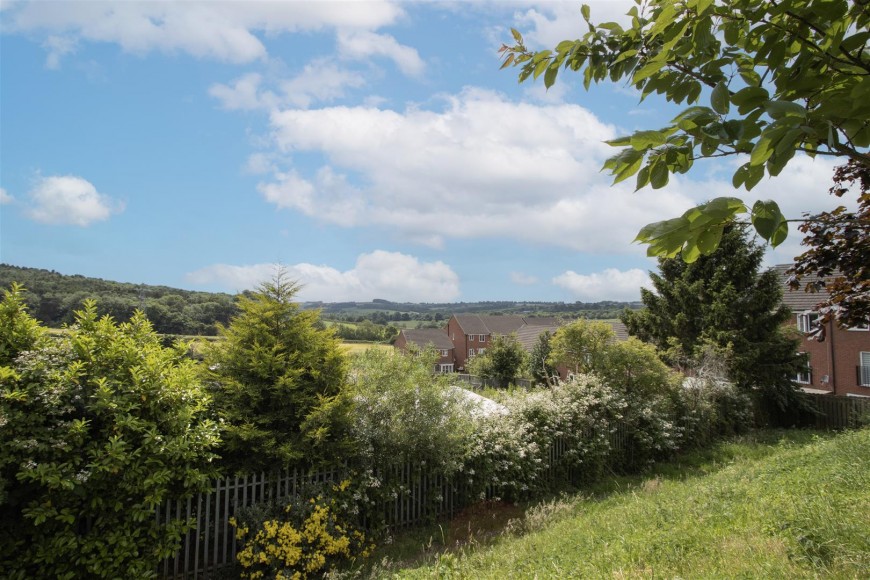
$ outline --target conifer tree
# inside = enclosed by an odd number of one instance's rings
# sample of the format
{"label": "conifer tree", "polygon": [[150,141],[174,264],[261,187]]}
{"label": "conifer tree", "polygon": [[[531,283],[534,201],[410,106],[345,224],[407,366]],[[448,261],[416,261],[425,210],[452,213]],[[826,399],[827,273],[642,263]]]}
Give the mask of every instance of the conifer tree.
{"label": "conifer tree", "polygon": [[639,311],[624,311],[622,318],[630,334],[659,347],[666,361],[675,366],[689,366],[710,349],[725,360],[731,380],[742,389],[759,391],[766,400],[785,408],[793,403],[795,390],[792,379],[804,362],[797,353],[798,340],[782,325],[791,315],[782,302],[782,288],[777,274],[773,270],[761,271],[763,248],[750,240],[745,227],[732,226],[724,233],[719,247],[714,253],[700,257],[690,264],[679,258],[659,258],[659,273],[650,273],[655,292],[641,288],[641,298],[646,308]]}
{"label": "conifer tree", "polygon": [[316,428],[305,422],[339,393],[346,378],[346,359],[334,334],[320,325],[318,311],[302,310],[293,300],[300,287],[280,271],[271,281],[261,284],[255,291],[239,297],[239,314],[219,330],[222,339],[208,350],[206,360],[215,383],[214,399],[218,413],[224,424],[223,445],[221,452],[224,467],[231,472],[253,472],[286,467],[307,457],[306,451],[319,441],[324,444],[328,427],[319,422]]}

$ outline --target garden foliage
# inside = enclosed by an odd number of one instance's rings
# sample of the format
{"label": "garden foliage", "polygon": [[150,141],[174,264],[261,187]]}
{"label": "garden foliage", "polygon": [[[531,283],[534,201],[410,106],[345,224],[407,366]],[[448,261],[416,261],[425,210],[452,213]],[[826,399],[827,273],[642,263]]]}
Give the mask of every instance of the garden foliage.
{"label": "garden foliage", "polygon": [[154,575],[155,563],[174,552],[191,523],[177,518],[157,523],[154,508],[165,500],[188,497],[205,488],[216,472],[211,465],[218,436],[217,425],[208,418],[208,397],[202,387],[194,363],[186,358],[186,346],[165,349],[142,313],[135,314],[130,321],[119,325],[108,317],[98,318],[94,302],[87,302],[65,335],[50,343],[40,339],[41,333],[20,302],[19,288],[13,287],[3,298],[0,349],[5,355],[0,396],[0,475],[0,566],[8,578],[142,578]]}
{"label": "garden foliage", "polygon": [[318,327],[318,311],[302,310],[293,299],[300,287],[279,272],[273,280],[261,284],[256,291],[240,296],[238,300],[239,314],[232,318],[228,326],[218,328],[221,340],[210,345],[205,356],[216,409],[222,424],[221,465],[228,472],[253,472],[277,470],[307,460],[329,446],[332,439],[330,425],[319,421],[315,427],[308,420],[339,393],[346,377],[346,359],[332,331]]}
{"label": "garden foliage", "polygon": [[507,388],[524,371],[527,365],[528,355],[518,340],[515,334],[501,335],[496,334],[483,354],[476,355],[468,363],[468,372],[473,375],[495,380],[500,387]]}
{"label": "garden foliage", "polygon": [[340,562],[367,557],[374,547],[360,528],[358,516],[351,496],[349,479],[336,484],[308,485],[297,497],[289,499],[286,503],[257,506],[244,510],[230,522],[236,530],[236,538],[244,541],[244,548],[236,555],[242,570],[240,577],[246,579],[271,579],[302,580],[310,576],[319,577]]}
{"label": "garden foliage", "polygon": [[641,289],[641,298],[647,308],[641,311],[626,311],[622,318],[630,334],[657,346],[671,365],[684,368],[695,367],[699,358],[712,352],[725,363],[728,378],[747,393],[758,392],[764,401],[775,403],[783,409],[796,403],[796,392],[792,378],[804,364],[797,354],[798,342],[782,325],[791,315],[783,304],[781,282],[773,270],[761,271],[764,249],[749,239],[746,228],[735,226],[724,232],[718,251],[689,263],[680,258],[659,258],[659,273],[651,273],[654,290]]}

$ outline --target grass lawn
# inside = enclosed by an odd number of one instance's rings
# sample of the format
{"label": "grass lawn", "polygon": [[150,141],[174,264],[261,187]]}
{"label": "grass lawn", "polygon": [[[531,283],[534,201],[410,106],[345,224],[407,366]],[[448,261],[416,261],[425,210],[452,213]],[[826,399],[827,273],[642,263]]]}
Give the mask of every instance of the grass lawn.
{"label": "grass lawn", "polygon": [[343,342],[341,346],[348,354],[356,354],[372,348],[387,350],[393,350],[393,346],[388,344],[378,343],[355,343]]}
{"label": "grass lawn", "polygon": [[460,516],[460,521],[405,534],[374,556],[375,570],[351,575],[408,578],[789,578],[870,578],[870,428],[837,435],[804,431],[765,431],[697,453],[690,454],[641,476],[613,478],[575,495],[565,495],[527,507],[484,505]]}

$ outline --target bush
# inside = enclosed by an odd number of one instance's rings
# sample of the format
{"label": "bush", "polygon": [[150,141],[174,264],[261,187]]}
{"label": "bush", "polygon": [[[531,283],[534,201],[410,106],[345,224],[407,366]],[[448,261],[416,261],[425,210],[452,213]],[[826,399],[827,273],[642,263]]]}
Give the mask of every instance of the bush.
{"label": "bush", "polygon": [[[438,475],[448,477],[459,470],[466,458],[472,426],[470,416],[472,408],[460,390],[449,386],[447,375],[433,374],[432,369],[437,356],[434,351],[428,350],[409,356],[378,349],[368,349],[353,358],[347,387],[341,397],[347,404],[336,404],[336,408],[344,409],[348,441],[352,450],[348,463],[354,471],[354,479],[365,483],[359,491],[361,504],[373,507],[388,499],[408,492],[408,481],[398,468],[409,462],[418,468],[410,477],[418,484],[425,472],[434,487]],[[376,509],[366,514],[375,528],[383,522],[383,514]],[[433,503],[441,500],[433,486],[431,496]],[[340,425],[341,419],[332,418],[329,422]]]}
{"label": "bush", "polygon": [[340,392],[346,376],[346,358],[332,332],[318,327],[319,315],[318,311],[303,311],[293,299],[299,287],[279,272],[271,282],[264,283],[255,291],[238,299],[239,314],[232,318],[229,326],[218,328],[222,339],[206,347],[205,357],[213,390],[216,411],[222,420],[223,442],[220,452],[222,465],[229,473],[271,471],[308,461],[331,443],[330,425],[321,422],[316,429],[308,426],[308,419]]}
{"label": "bush", "polygon": [[[76,316],[76,323],[56,341],[19,353],[10,366],[15,377],[0,384],[0,468],[7,492],[0,506],[0,561],[8,578],[77,578],[152,577],[158,561],[174,552],[191,523],[183,520],[155,521],[155,507],[168,499],[189,497],[205,488],[214,471],[210,466],[218,439],[217,426],[207,418],[208,398],[200,385],[194,363],[186,358],[186,346],[165,350],[141,311],[128,322],[117,326],[108,316],[98,320],[92,300]],[[21,305],[15,306],[14,288],[3,301],[2,312],[17,310],[18,327],[31,326]],[[11,344],[6,335],[0,337],[7,350]]]}
{"label": "bush", "polygon": [[240,576],[247,579],[268,578],[305,578],[313,574],[319,575],[341,562],[368,557],[375,545],[366,542],[366,535],[360,530],[358,519],[354,514],[349,489],[350,481],[346,480],[337,485],[325,484],[308,486],[295,498],[282,505],[260,505],[240,511],[239,518],[229,520],[236,530],[236,539],[245,540],[244,546],[236,557],[243,569]]}

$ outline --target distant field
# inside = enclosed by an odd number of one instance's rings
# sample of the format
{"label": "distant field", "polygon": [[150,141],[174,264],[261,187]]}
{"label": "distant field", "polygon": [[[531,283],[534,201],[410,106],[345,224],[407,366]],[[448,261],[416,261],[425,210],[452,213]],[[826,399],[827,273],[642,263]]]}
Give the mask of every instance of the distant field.
{"label": "distant field", "polygon": [[354,354],[362,352],[372,348],[386,350],[391,350],[394,348],[390,345],[381,343],[353,343],[343,342],[342,346],[348,354]]}

